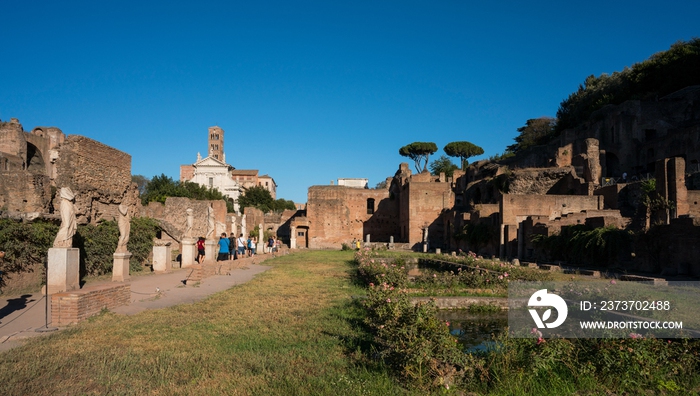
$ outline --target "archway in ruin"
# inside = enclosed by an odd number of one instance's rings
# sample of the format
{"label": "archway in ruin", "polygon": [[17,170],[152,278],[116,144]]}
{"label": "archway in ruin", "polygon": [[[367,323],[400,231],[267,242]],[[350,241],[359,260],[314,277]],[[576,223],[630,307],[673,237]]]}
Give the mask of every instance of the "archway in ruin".
{"label": "archway in ruin", "polygon": [[45,174],[46,170],[45,163],[42,154],[38,148],[34,145],[28,142],[27,143],[27,152],[26,169],[33,173]]}

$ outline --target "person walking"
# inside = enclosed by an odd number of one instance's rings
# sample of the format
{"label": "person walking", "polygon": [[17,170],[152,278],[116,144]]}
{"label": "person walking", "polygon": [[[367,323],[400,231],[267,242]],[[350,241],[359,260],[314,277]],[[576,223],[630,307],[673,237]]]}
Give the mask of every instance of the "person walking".
{"label": "person walking", "polygon": [[232,260],[237,259],[237,250],[236,239],[233,233],[231,233],[228,238],[229,242],[229,260]]}
{"label": "person walking", "polygon": [[200,265],[204,262],[205,258],[205,238],[200,236],[196,244],[197,250],[198,252],[197,261]]}
{"label": "person walking", "polygon": [[274,245],[275,243],[274,236],[271,235],[268,240],[267,243],[267,247],[268,253],[272,254],[273,252]]}
{"label": "person walking", "polygon": [[229,245],[230,243],[226,233],[222,233],[220,238],[218,242],[219,250],[217,258],[217,261],[222,261],[229,260]]}
{"label": "person walking", "polygon": [[246,242],[243,237],[243,236],[242,232],[237,239],[237,243],[238,255],[243,258],[245,257],[246,249]]}
{"label": "person walking", "polygon": [[256,253],[256,248],[257,238],[255,237],[254,236],[251,240],[251,257],[255,255]]}

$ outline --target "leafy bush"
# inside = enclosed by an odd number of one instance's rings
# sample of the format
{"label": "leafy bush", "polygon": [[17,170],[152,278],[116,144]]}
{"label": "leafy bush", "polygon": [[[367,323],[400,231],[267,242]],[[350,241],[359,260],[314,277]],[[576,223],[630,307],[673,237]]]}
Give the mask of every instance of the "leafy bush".
{"label": "leafy bush", "polygon": [[[401,262],[392,262],[369,250],[363,250],[354,254],[362,279],[379,281],[369,283],[368,295],[363,304],[367,312],[365,322],[374,335],[379,357],[402,378],[421,388],[448,389],[481,393],[515,394],[539,394],[545,388],[553,394],[567,394],[574,390],[587,394],[696,394],[700,383],[700,340],[668,340],[640,337],[632,334],[626,339],[545,339],[534,329],[532,338],[509,338],[507,331],[495,338],[491,350],[469,354],[460,350],[445,323],[437,319],[435,302],[413,305],[405,289],[395,286],[405,281],[396,272],[404,272]],[[476,273],[476,269],[507,272],[514,278],[541,280],[548,278],[549,274],[530,271],[509,264],[480,259],[470,252],[466,257],[448,259],[456,265],[463,265]],[[428,277],[453,286],[463,274],[444,271],[442,275]],[[474,310],[491,310],[492,306]],[[431,260],[437,264],[445,261]]]}
{"label": "leafy bush", "polygon": [[358,270],[359,276],[367,285],[380,284],[386,284],[392,287],[405,287],[408,282],[408,276],[402,261],[394,261],[387,259],[377,257],[376,252],[366,249],[355,252],[355,260],[358,264]]}
{"label": "leafy bush", "polygon": [[[20,222],[9,219],[0,219],[0,251],[4,251],[5,255],[4,259],[0,259],[0,271],[7,273],[16,273],[25,271],[37,264],[45,263],[49,247],[52,247],[53,241],[58,231],[58,226],[52,223],[43,221],[37,221],[30,223]],[[4,286],[4,280],[0,279],[0,286]]]}
{"label": "leafy bush", "polygon": [[[544,383],[551,388],[555,384],[562,388],[569,384],[585,394],[589,391],[599,394],[696,394],[698,383],[697,371],[700,366],[700,343],[696,340],[669,340],[636,337],[621,339],[542,339],[535,333],[532,339],[508,338],[505,333],[496,339],[497,353],[492,353],[484,356],[491,380],[488,387],[497,388],[504,394],[511,385],[495,379],[517,376],[522,379],[517,385],[518,392],[531,393],[533,389],[540,389]],[[518,374],[527,373],[526,377]]]}
{"label": "leafy bush", "polygon": [[700,74],[696,72],[700,67],[700,38],[694,38],[687,42],[678,42],[672,45],[670,49],[653,55],[647,60],[610,75],[606,74],[596,77],[592,75],[586,78],[577,91],[561,102],[557,115],[558,122],[556,128],[558,133],[566,129],[574,127],[588,119],[593,112],[608,104],[619,104],[627,100],[652,98],[666,95],[688,86],[700,84]]}
{"label": "leafy bush", "polygon": [[449,388],[472,379],[482,369],[480,363],[473,356],[465,354],[456,344],[457,339],[450,335],[448,324],[437,319],[437,308],[434,302],[423,303],[412,305],[406,291],[385,284],[370,286],[365,304],[368,313],[366,322],[375,333],[375,341],[379,349],[379,353],[385,362],[402,377],[423,388]]}
{"label": "leafy bush", "polygon": [[155,220],[147,217],[136,217],[131,219],[131,229],[129,241],[127,245],[128,250],[132,255],[130,262],[130,269],[133,271],[140,271],[147,262],[148,258],[152,251],[153,247],[153,242],[156,236],[159,226]]}
{"label": "leafy bush", "polygon": [[116,222],[112,221],[106,221],[96,225],[87,224],[79,226],[73,241],[73,245],[80,249],[81,268],[84,270],[83,275],[102,275],[112,271],[113,263],[113,255],[117,246],[119,235],[119,231]]}
{"label": "leafy bush", "polygon": [[[113,267],[113,255],[117,247],[119,232],[116,222],[112,221],[106,221],[96,225],[79,225],[73,244],[81,250],[81,260],[85,275],[102,275],[111,272]],[[155,220],[144,217],[136,217],[131,219],[130,237],[127,246],[128,251],[132,254],[130,261],[130,271],[137,272],[142,270],[153,248],[153,241],[159,228]]]}

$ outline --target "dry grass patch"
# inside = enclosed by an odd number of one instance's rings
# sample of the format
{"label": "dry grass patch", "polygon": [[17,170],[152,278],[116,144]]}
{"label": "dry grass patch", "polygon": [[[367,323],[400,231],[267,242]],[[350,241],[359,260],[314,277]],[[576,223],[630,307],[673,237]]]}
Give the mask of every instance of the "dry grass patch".
{"label": "dry grass patch", "polygon": [[383,369],[364,365],[362,354],[350,353],[357,340],[367,336],[352,322],[357,322],[350,296],[363,292],[350,284],[352,252],[306,252],[265,261],[274,268],[247,283],[216,294],[201,302],[145,312],[129,317],[108,313],[53,335],[31,340],[25,345],[0,355],[0,395],[110,394],[199,395],[310,394],[379,394],[405,394],[403,390],[391,382]]}

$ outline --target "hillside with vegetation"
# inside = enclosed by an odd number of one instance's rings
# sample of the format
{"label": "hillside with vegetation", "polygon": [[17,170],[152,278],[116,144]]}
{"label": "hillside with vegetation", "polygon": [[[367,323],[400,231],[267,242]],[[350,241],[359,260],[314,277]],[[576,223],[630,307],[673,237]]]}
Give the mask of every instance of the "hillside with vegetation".
{"label": "hillside with vegetation", "polygon": [[680,41],[674,44],[667,50],[654,54],[646,60],[625,68],[621,71],[610,74],[602,74],[597,77],[593,75],[588,76],[575,92],[562,101],[556,114],[556,119],[547,118],[529,119],[524,126],[518,129],[519,135],[513,140],[517,142],[507,148],[506,153],[515,153],[537,144],[542,144],[561,134],[564,130],[573,128],[589,119],[594,112],[607,105],[617,105],[629,100],[649,100],[662,97],[689,86],[700,85],[700,38],[694,38],[688,41]]}

